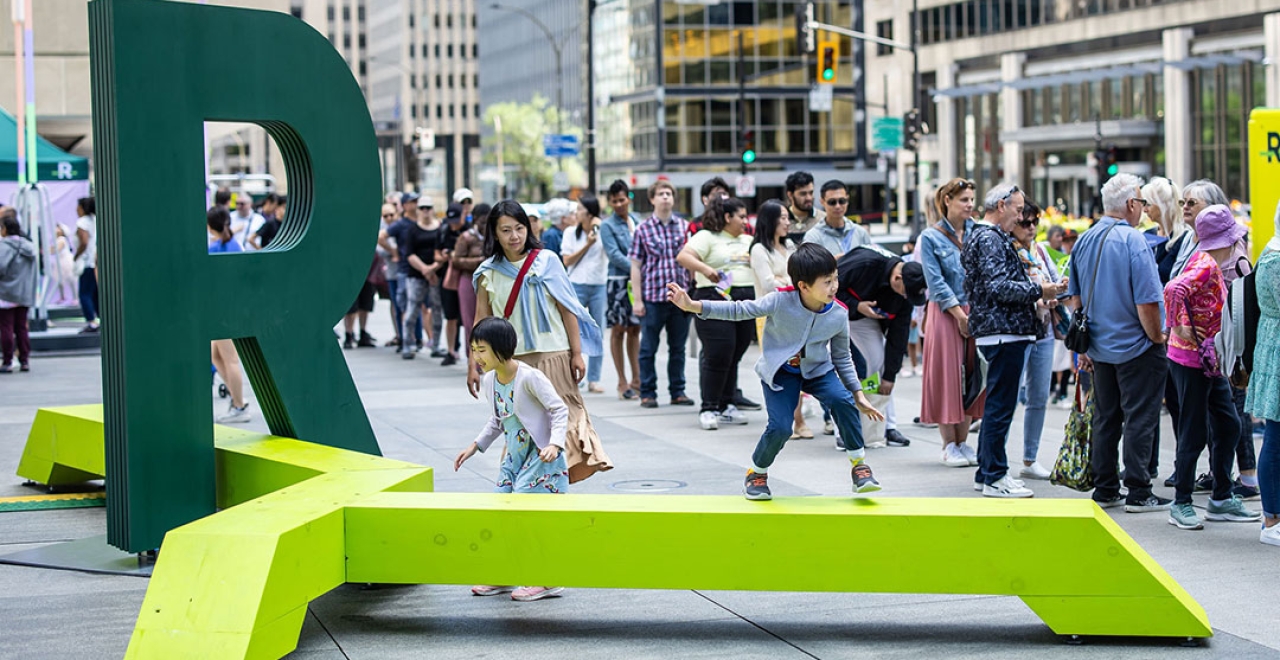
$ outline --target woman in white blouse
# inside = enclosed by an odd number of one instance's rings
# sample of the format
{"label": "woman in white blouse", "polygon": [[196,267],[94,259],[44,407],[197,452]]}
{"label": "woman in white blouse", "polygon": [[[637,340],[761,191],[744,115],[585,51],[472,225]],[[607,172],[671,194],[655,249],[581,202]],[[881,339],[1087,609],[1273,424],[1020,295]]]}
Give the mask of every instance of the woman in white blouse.
{"label": "woman in white blouse", "polygon": [[[788,209],[779,200],[768,200],[757,211],[754,240],[750,250],[750,264],[754,278],[755,298],[759,299],[780,288],[792,285],[787,270],[787,261],[796,248],[787,235],[791,227]],[[803,398],[795,413],[792,438],[814,438],[813,433],[808,427],[802,414]],[[758,336],[762,330],[765,319],[757,319]]]}
{"label": "woman in white blouse", "polygon": [[[607,263],[604,245],[599,239],[600,207],[597,198],[586,193],[578,201],[576,213],[577,226],[565,230],[560,251],[570,280],[581,304],[589,310],[592,317],[600,328],[605,328]],[[601,394],[604,390],[600,384],[603,357],[599,356],[588,357],[588,392]]]}

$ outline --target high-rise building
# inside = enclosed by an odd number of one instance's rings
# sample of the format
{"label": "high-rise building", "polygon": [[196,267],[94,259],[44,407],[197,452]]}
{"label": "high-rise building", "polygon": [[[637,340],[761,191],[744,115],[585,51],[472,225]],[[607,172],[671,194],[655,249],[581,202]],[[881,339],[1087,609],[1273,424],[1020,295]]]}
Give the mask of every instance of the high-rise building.
{"label": "high-rise building", "polygon": [[[924,191],[955,176],[974,179],[981,191],[999,181],[1015,181],[1043,204],[1058,203],[1074,213],[1091,213],[1096,192],[1096,150],[1118,154],[1121,170],[1145,176],[1162,175],[1182,185],[1199,178],[1214,179],[1233,199],[1249,200],[1248,116],[1252,108],[1280,104],[1280,0],[1229,2],[1218,0],[918,0],[919,57],[925,95],[923,114],[933,133],[922,140]],[[874,99],[887,92],[894,113],[902,113],[909,103],[910,52],[874,48],[867,56],[867,94]],[[864,2],[871,31],[902,41],[910,40],[911,1],[878,0]]]}
{"label": "high-rise building", "polygon": [[[369,16],[368,98],[372,115],[379,132],[388,189],[408,186],[443,199],[455,188],[472,186],[479,160],[479,73],[474,0],[367,0]],[[398,139],[398,149],[391,143]]]}
{"label": "high-rise building", "polygon": [[[818,180],[839,179],[851,184],[852,211],[879,212],[885,175],[866,162],[865,124],[868,116],[863,69],[865,43],[828,32],[819,32],[819,40],[833,42],[831,84],[819,84],[816,57],[805,53],[798,42],[796,14],[802,2],[761,0],[710,3],[645,0],[615,0],[599,3],[594,20],[594,35],[599,186],[619,177],[642,188],[660,175],[672,181],[680,192],[679,208],[693,212],[701,210],[696,188],[710,176],[723,175],[732,183],[743,167],[744,141],[754,148],[754,160],[745,166],[756,182],[756,200],[782,196],[782,184],[788,173],[803,168]],[[817,0],[815,20],[858,32],[865,30],[860,1]]]}

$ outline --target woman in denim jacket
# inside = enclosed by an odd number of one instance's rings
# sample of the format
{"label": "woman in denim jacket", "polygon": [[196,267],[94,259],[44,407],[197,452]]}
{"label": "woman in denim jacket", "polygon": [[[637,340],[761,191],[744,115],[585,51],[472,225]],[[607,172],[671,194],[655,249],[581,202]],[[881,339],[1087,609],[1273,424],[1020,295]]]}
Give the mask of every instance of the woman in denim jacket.
{"label": "woman in denim jacket", "polygon": [[961,247],[975,223],[971,216],[975,201],[975,186],[972,181],[956,178],[944,184],[935,194],[935,209],[940,220],[921,234],[916,252],[923,267],[929,291],[925,320],[923,361],[925,366],[920,421],[924,424],[937,424],[943,441],[942,464],[952,467],[977,466],[977,452],[966,443],[970,422],[982,415],[984,399],[980,397],[966,409],[963,404],[962,370],[969,336],[968,303],[964,287],[965,271],[960,261]]}

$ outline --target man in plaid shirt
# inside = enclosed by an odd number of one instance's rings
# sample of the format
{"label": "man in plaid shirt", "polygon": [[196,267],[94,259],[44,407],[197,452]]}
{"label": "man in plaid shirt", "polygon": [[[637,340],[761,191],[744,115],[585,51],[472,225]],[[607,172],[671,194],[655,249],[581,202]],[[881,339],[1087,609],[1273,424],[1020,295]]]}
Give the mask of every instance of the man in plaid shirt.
{"label": "man in plaid shirt", "polygon": [[635,230],[629,257],[631,261],[631,286],[634,314],[641,320],[641,342],[639,358],[641,385],[641,407],[657,408],[657,377],[655,360],[660,334],[665,328],[669,352],[668,363],[669,391],[672,405],[692,406],[695,402],[685,395],[685,350],[689,327],[689,315],[667,300],[666,285],[673,282],[687,288],[689,281],[688,272],[675,261],[688,237],[688,223],[673,214],[675,190],[670,181],[658,180],[647,191],[655,212]]}

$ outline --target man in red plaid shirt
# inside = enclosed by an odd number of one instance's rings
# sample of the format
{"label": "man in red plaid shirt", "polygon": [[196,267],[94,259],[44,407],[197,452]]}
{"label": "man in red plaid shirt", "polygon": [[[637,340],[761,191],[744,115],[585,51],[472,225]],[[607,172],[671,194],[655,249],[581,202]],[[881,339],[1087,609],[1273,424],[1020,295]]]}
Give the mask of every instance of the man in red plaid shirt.
{"label": "man in red plaid shirt", "polygon": [[695,402],[685,395],[685,350],[689,328],[689,315],[667,300],[666,285],[673,282],[687,287],[689,274],[676,260],[688,237],[688,223],[673,214],[675,188],[669,181],[659,180],[650,187],[648,194],[654,209],[653,214],[636,229],[629,256],[631,260],[631,291],[633,298],[633,312],[641,320],[641,344],[639,358],[641,385],[641,407],[657,408],[657,376],[655,360],[660,334],[664,329],[667,334],[669,391],[672,405],[692,406]]}

